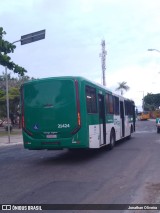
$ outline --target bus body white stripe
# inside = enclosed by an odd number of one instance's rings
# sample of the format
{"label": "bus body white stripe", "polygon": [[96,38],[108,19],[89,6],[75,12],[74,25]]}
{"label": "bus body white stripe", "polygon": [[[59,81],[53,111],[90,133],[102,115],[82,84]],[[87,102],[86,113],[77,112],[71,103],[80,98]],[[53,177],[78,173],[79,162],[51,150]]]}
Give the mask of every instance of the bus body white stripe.
{"label": "bus body white stripe", "polygon": [[99,124],[95,125],[89,125],[89,148],[99,148],[100,146],[100,131]]}

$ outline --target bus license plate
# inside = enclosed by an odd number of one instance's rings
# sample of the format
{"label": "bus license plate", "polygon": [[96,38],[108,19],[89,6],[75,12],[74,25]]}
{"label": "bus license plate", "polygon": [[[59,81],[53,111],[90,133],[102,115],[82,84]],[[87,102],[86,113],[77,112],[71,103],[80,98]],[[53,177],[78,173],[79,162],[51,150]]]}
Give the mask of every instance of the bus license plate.
{"label": "bus license plate", "polygon": [[50,139],[53,138],[57,138],[57,135],[46,135],[46,138]]}

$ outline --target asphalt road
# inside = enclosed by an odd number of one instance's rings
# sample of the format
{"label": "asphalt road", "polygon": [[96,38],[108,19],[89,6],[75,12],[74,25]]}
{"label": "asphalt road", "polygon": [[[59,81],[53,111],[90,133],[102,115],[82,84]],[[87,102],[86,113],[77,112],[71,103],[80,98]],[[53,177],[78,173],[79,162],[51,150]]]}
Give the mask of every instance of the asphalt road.
{"label": "asphalt road", "polygon": [[[131,139],[117,143],[114,149],[110,151],[105,149],[88,151],[72,152],[67,150],[57,151],[35,151],[25,150],[22,144],[17,144],[10,146],[0,146],[0,203],[15,204],[139,204],[151,204],[160,203],[160,153],[160,134],[156,133],[155,121],[137,121],[136,127],[137,131],[133,135]],[[59,211],[60,212],[81,212],[72,210],[68,211]],[[83,211],[86,212],[107,212],[105,211]],[[115,211],[106,211],[110,213]],[[119,212],[125,212],[122,210]]]}

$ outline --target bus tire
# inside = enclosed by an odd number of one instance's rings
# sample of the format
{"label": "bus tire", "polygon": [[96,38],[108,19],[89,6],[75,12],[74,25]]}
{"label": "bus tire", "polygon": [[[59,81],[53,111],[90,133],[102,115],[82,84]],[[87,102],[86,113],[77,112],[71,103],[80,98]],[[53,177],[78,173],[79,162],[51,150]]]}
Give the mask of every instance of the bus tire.
{"label": "bus tire", "polygon": [[114,148],[115,144],[115,133],[113,129],[112,128],[110,135],[110,140],[109,149],[112,150]]}

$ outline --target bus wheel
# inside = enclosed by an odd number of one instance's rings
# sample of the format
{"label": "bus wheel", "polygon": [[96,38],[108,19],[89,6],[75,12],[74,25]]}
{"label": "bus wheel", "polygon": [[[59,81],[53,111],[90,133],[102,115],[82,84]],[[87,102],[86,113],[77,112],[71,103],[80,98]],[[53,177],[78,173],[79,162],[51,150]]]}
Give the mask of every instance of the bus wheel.
{"label": "bus wheel", "polygon": [[109,148],[110,150],[114,148],[113,147],[115,146],[115,133],[113,129],[110,134],[110,141]]}

